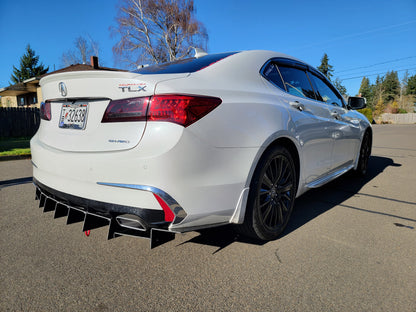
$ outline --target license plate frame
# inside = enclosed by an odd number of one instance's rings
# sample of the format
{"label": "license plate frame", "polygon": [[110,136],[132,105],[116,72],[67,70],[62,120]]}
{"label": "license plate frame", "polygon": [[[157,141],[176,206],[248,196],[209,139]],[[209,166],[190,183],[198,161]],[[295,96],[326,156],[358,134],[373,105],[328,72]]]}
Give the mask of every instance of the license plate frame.
{"label": "license plate frame", "polygon": [[60,117],[59,122],[59,128],[67,129],[82,130],[86,128],[88,112],[88,102],[76,102],[74,103],[63,103],[61,109]]}

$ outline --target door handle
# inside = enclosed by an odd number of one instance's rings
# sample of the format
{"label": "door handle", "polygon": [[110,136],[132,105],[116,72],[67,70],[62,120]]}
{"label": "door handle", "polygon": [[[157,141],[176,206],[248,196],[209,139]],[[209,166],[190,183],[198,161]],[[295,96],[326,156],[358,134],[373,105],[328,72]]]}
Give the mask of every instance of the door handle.
{"label": "door handle", "polygon": [[339,113],[340,112],[335,111],[331,111],[331,116],[336,119],[339,120],[341,119],[341,117]]}
{"label": "door handle", "polygon": [[305,108],[303,104],[297,101],[292,101],[294,102],[289,102],[290,106],[294,108],[299,110],[300,111],[304,111]]}

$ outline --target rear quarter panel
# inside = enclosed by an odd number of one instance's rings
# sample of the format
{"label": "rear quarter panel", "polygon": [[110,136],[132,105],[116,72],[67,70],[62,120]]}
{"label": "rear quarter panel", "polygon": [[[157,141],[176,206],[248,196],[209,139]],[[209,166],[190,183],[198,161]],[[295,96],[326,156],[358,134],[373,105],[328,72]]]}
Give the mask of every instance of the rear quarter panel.
{"label": "rear quarter panel", "polygon": [[261,147],[271,134],[288,128],[288,121],[289,117],[286,106],[278,100],[275,93],[266,87],[264,79],[259,72],[263,64],[276,54],[266,51],[259,54],[249,51],[236,54],[197,72],[193,73],[187,78],[158,83],[155,90],[156,94],[178,93],[204,95],[222,98],[222,104],[196,123],[186,129],[192,132],[201,139],[213,146],[227,148],[238,148]]}

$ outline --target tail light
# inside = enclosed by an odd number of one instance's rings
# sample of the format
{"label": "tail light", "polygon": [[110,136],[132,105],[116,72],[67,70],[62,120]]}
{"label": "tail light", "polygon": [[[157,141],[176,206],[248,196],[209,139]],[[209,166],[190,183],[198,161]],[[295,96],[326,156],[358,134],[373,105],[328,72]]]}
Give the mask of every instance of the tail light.
{"label": "tail light", "polygon": [[149,97],[143,97],[141,98],[137,98],[117,100],[111,101],[108,106],[103,117],[102,122],[114,122],[137,121],[146,121],[146,113],[148,105]]}
{"label": "tail light", "polygon": [[46,102],[42,102],[40,108],[40,118],[44,120],[51,120],[51,106],[50,101],[44,101]]}
{"label": "tail light", "polygon": [[186,127],[190,125],[205,116],[219,105],[222,103],[221,99],[212,97],[180,95],[157,95],[152,98],[148,114],[148,121],[164,121],[176,123]]}
{"label": "tail light", "polygon": [[[187,127],[206,115],[221,104],[222,100],[214,97],[182,95],[156,95],[152,97],[135,98],[111,101],[108,106],[101,122],[147,121],[162,121],[175,123]],[[130,107],[130,103],[136,103]]]}

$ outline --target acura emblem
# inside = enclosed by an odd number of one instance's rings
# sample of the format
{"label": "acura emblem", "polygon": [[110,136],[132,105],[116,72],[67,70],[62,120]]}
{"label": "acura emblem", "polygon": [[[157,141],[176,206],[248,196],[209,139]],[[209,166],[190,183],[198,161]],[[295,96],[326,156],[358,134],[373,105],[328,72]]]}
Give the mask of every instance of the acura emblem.
{"label": "acura emblem", "polygon": [[66,86],[64,82],[60,82],[59,84],[59,88],[60,94],[64,97],[68,96],[67,95],[67,90]]}

